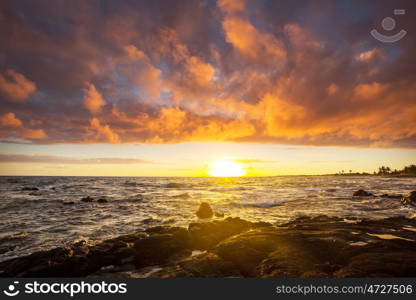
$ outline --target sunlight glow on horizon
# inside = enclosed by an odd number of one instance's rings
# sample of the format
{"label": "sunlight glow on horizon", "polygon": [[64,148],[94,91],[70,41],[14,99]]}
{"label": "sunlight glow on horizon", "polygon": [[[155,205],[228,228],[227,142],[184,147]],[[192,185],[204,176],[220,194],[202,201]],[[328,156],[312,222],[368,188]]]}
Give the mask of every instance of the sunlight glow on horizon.
{"label": "sunlight glow on horizon", "polygon": [[357,172],[374,172],[382,165],[388,166],[392,169],[402,169],[405,165],[415,164],[416,149],[347,148],[343,147],[331,147],[280,145],[241,143],[187,143],[160,145],[143,144],[139,145],[85,144],[81,145],[63,144],[48,145],[0,143],[0,175],[22,176],[26,175],[37,176],[148,176],[174,177],[178,176],[195,177],[214,176],[208,172],[213,170],[212,163],[218,160],[228,160],[241,164],[246,176],[314,175],[331,174],[337,173],[343,170]]}
{"label": "sunlight glow on horizon", "polygon": [[246,175],[246,173],[242,164],[238,163],[237,162],[225,159],[221,159],[223,160],[217,160],[212,163],[211,164],[209,168],[208,174],[214,177],[238,177]]}

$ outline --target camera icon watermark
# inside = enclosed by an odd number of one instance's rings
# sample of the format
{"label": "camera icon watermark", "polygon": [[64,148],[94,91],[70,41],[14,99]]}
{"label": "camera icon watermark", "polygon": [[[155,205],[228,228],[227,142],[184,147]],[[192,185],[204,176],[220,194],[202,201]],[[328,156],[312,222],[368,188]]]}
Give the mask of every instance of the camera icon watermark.
{"label": "camera icon watermark", "polygon": [[[402,29],[397,33],[393,35],[385,35],[379,32],[375,29],[373,29],[370,33],[374,38],[381,42],[386,43],[393,43],[398,41],[402,39],[407,33],[408,32]],[[390,31],[394,29],[396,25],[396,21],[392,18],[390,17],[386,17],[382,20],[381,24],[382,28],[386,31]],[[405,15],[405,10],[403,9],[394,9],[394,15]]]}
{"label": "camera icon watermark", "polygon": [[13,297],[19,294],[21,292],[17,289],[16,288],[19,283],[19,281],[14,281],[13,284],[8,285],[8,288],[3,291],[5,295],[12,297]]}

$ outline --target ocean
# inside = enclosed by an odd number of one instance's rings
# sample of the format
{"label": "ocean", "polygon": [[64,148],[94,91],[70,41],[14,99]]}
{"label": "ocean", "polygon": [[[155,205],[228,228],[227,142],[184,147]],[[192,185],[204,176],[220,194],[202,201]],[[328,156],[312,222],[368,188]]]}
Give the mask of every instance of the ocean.
{"label": "ocean", "polygon": [[[191,222],[198,221],[195,213],[201,202],[208,202],[216,212],[225,216],[237,216],[250,221],[260,221],[281,224],[301,216],[327,215],[344,218],[346,223],[364,219],[380,219],[396,216],[416,218],[416,208],[404,206],[398,200],[381,195],[386,194],[392,195],[405,194],[416,189],[416,178],[398,178],[355,176],[280,176],[275,177],[204,178],[176,177],[0,177],[0,261],[29,254],[41,250],[45,250],[83,240],[93,243],[109,238],[159,225],[187,226]],[[363,189],[373,193],[376,197],[352,197],[353,192],[359,189]],[[107,203],[91,202],[82,202],[82,198],[89,196],[96,199],[106,199]]]}

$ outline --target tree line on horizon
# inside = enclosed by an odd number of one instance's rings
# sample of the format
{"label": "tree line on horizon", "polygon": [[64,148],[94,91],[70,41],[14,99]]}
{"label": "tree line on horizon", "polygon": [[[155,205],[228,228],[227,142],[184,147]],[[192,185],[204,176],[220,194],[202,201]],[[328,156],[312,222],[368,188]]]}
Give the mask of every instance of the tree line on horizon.
{"label": "tree line on horizon", "polygon": [[379,167],[378,172],[374,172],[376,176],[377,175],[416,175],[416,165],[412,164],[412,165],[406,166],[402,169],[400,170],[394,169],[393,171],[390,167],[386,166],[383,166]]}
{"label": "tree line on horizon", "polygon": [[412,164],[412,165],[406,166],[402,169],[400,170],[394,169],[393,171],[390,167],[386,166],[382,166],[378,168],[378,171],[374,171],[373,174],[365,172],[359,173],[361,172],[354,172],[350,169],[348,173],[343,170],[336,174],[339,175],[385,175],[406,176],[416,176],[416,165]]}

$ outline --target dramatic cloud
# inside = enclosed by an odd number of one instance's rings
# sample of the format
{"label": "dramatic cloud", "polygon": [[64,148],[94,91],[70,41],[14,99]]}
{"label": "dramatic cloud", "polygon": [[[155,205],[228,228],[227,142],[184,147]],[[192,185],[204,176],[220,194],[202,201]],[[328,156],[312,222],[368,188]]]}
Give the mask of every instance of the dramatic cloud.
{"label": "dramatic cloud", "polygon": [[[416,38],[410,33],[416,30],[414,19],[416,12],[415,1],[405,0],[393,5],[388,0],[368,3],[349,1],[250,1],[238,0],[157,1],[151,4],[144,1],[114,1],[104,0],[99,3],[86,1],[22,3],[4,1],[0,3],[0,138],[7,141],[42,143],[175,143],[191,141],[223,141],[309,145],[334,145],[358,147],[416,147],[416,57],[414,53]],[[396,44],[384,44],[370,37],[371,29],[383,30],[380,25],[382,18],[392,13],[399,5],[407,14],[397,17],[397,26],[410,32]]]}
{"label": "dramatic cloud", "polygon": [[92,114],[96,114],[101,112],[102,108],[106,103],[99,92],[98,92],[93,84],[87,83],[87,86],[85,90],[84,102],[85,108],[87,108],[91,113]]}
{"label": "dramatic cloud", "polygon": [[29,80],[23,75],[13,70],[9,69],[2,74],[0,74],[0,94],[3,94],[6,99],[17,101],[25,101],[30,95],[36,91],[36,87],[35,83]]}
{"label": "dramatic cloud", "polygon": [[0,138],[12,138],[15,136],[31,140],[39,140],[46,139],[47,135],[45,134],[44,130],[40,129],[33,129],[25,127],[22,121],[16,117],[14,113],[7,113],[0,116]]}
{"label": "dramatic cloud", "polygon": [[240,12],[244,10],[244,1],[237,1],[231,5],[230,1],[220,1],[219,4],[220,7],[226,15],[222,23],[226,41],[233,45],[237,52],[246,57],[253,63],[261,63],[270,65],[274,65],[275,68],[283,66],[286,56],[286,51],[283,45],[283,43],[272,34],[263,32],[258,29],[251,23],[247,17],[243,18],[238,15],[234,15],[235,12]]}
{"label": "dramatic cloud", "polygon": [[123,48],[127,55],[125,63],[129,65],[130,68],[124,66],[124,73],[131,79],[131,83],[142,87],[148,95],[155,97],[159,97],[162,90],[162,84],[160,76],[161,76],[162,72],[158,69],[153,66],[149,59],[144,52],[138,49],[134,45],[129,45]]}
{"label": "dramatic cloud", "polygon": [[8,113],[1,116],[0,117],[0,126],[5,127],[21,127],[23,126],[22,122],[18,119],[16,117],[14,113]]}
{"label": "dramatic cloud", "polygon": [[112,130],[109,125],[101,125],[100,121],[96,118],[94,118],[90,120],[90,128],[91,132],[97,137],[93,140],[99,140],[105,142],[114,143],[118,143],[120,140],[118,135],[113,131]]}

